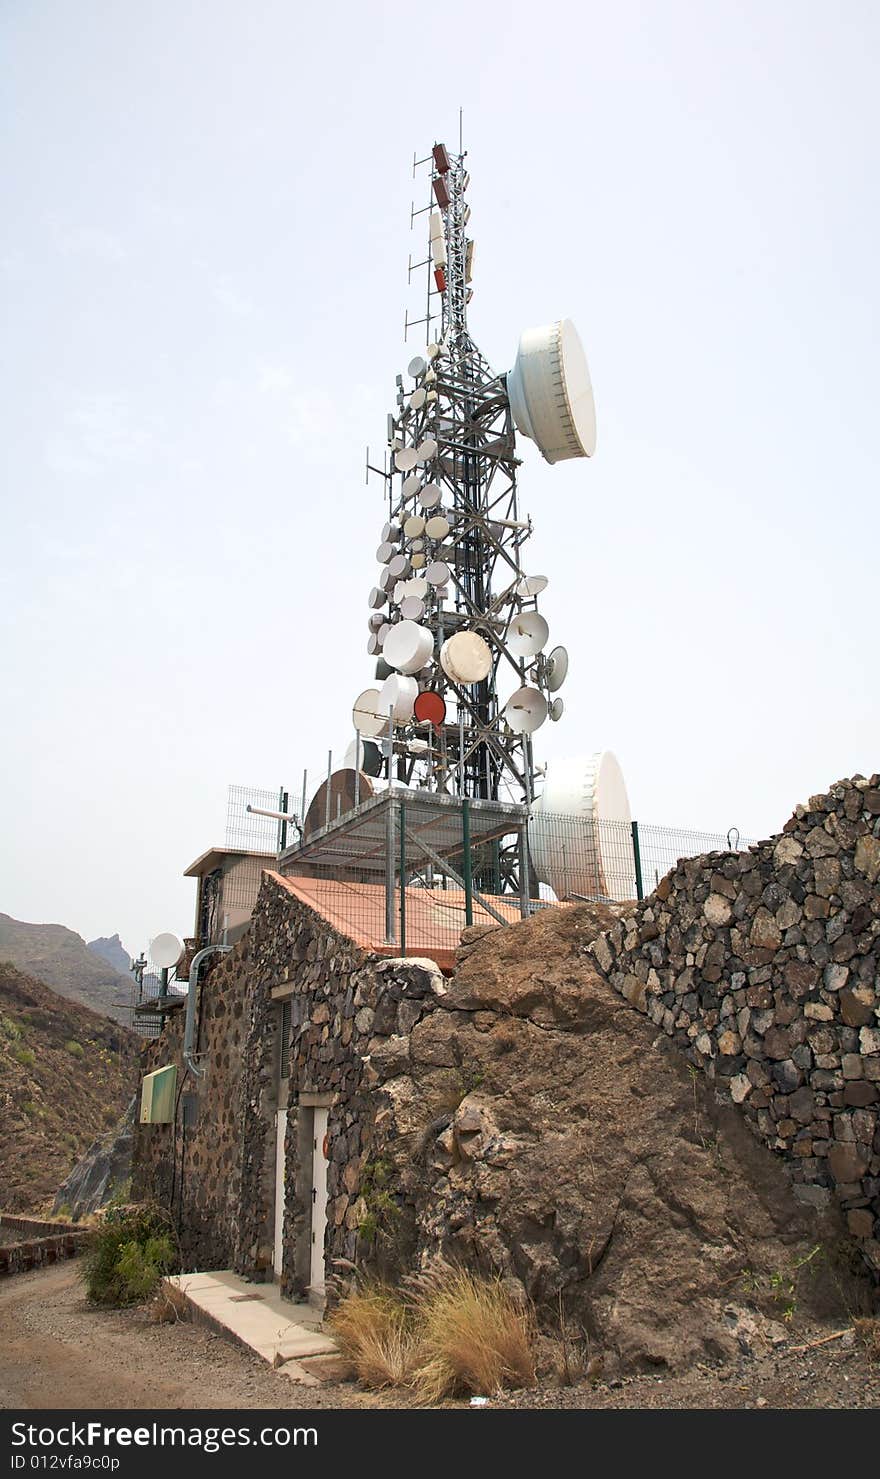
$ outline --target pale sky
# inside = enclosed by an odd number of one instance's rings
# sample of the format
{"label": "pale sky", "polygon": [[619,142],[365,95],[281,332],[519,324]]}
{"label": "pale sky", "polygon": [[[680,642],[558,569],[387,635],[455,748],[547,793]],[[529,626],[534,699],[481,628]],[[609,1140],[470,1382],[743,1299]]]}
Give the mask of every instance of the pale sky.
{"label": "pale sky", "polygon": [[381,449],[396,376],[422,343],[403,344],[407,262],[424,244],[409,228],[413,153],[456,138],[462,105],[477,258],[470,330],[497,370],[510,367],[522,329],[568,315],[580,330],[593,374],[600,434],[595,459],[549,466],[524,442],[519,498],[536,525],[527,564],[552,580],[541,608],[572,657],[564,720],[536,736],[536,760],[613,748],[640,821],[769,835],[799,802],[842,776],[880,768],[877,677],[879,523],[877,486],[880,8],[857,0],[643,0],[319,5],[242,0],[6,0],[0,11],[5,215],[3,373],[3,847],[0,911],[93,935],[119,932],[133,954],[160,930],[191,932],[194,892],[182,869],[224,834],[227,783],[298,787],[350,742],[352,699],[372,681],[365,616],[383,513],[379,485],[364,487],[364,446]]}

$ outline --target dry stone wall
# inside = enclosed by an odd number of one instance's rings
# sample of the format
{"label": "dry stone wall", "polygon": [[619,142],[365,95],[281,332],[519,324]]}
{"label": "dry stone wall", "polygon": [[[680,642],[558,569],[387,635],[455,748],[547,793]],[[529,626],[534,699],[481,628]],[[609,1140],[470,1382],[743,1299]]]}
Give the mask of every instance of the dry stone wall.
{"label": "dry stone wall", "polygon": [[155,1199],[173,1211],[187,1267],[209,1269],[233,1266],[237,1252],[240,1205],[242,1139],[241,1106],[249,1014],[246,941],[229,955],[204,965],[200,989],[199,1031],[197,1047],[204,1076],[197,1080],[185,1074],[183,1061],[184,1011],[175,1011],[158,1038],[152,1041],[143,1056],[143,1074],[173,1063],[178,1069],[176,1118],[174,1124],[136,1124],[132,1162],[132,1194],[135,1199]]}
{"label": "dry stone wall", "polygon": [[[432,1008],[445,988],[434,962],[383,960],[366,954],[295,897],[277,874],[266,872],[248,934],[205,975],[200,992],[198,1058],[204,1076],[184,1078],[182,1012],[147,1051],[144,1072],[173,1061],[178,1065],[180,1100],[175,1125],[137,1126],[132,1191],[137,1197],[155,1197],[174,1210],[188,1267],[230,1267],[255,1280],[271,1276],[274,1248],[277,1110],[288,1108],[285,1150],[286,1180],[281,1287],[287,1293],[300,1294],[308,1284],[311,1225],[311,1103],[319,1096],[328,1108],[328,1220],[325,1243],[328,1272],[339,1259],[354,1260],[364,1229],[372,1229],[377,1207],[384,1205],[380,1168],[370,1159],[376,1109],[369,1052],[381,1052]],[[285,996],[290,1005],[283,1078],[280,1034]],[[184,1125],[183,1096],[190,1096],[191,1122]]]}
{"label": "dry stone wall", "polygon": [[880,776],[843,780],[797,809],[782,833],[741,853],[716,853],[679,862],[652,895],[587,947],[604,977],[631,1004],[669,1035],[725,1096],[729,1096],[764,1142],[787,1160],[799,1199],[822,1207],[834,1193],[871,1266],[880,1272],[880,1032]]}

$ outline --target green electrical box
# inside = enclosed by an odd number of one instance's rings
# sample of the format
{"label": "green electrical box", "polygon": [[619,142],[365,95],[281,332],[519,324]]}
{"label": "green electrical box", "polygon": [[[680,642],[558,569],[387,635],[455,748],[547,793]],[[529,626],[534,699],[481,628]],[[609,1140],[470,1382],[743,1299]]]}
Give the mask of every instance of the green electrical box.
{"label": "green electrical box", "polygon": [[177,1067],[172,1065],[153,1071],[143,1077],[140,1114],[140,1123],[171,1123],[174,1118],[175,1097],[177,1078]]}

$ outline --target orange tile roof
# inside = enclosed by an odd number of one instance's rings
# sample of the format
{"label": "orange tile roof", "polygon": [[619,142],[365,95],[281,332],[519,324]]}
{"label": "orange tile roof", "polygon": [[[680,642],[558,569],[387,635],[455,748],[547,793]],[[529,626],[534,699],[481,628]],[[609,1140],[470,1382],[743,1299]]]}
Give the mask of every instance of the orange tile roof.
{"label": "orange tile roof", "polygon": [[[385,885],[341,881],[329,878],[293,877],[283,876],[272,870],[265,870],[270,877],[319,914],[337,931],[365,950],[381,955],[397,957],[401,955],[430,957],[446,974],[454,970],[456,949],[465,925],[465,896],[462,890],[408,887],[406,892],[405,928],[406,932],[405,953],[399,944],[385,943]],[[488,902],[511,924],[520,918],[519,902],[508,897],[487,896]],[[498,924],[474,899],[473,920],[475,924]],[[396,922],[399,935],[400,926],[398,898]]]}

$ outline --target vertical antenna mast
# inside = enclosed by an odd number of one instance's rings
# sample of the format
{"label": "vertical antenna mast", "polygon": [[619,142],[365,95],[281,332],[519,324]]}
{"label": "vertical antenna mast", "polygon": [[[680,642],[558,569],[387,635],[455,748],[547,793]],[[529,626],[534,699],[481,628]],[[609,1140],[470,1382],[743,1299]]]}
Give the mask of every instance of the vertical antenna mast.
{"label": "vertical antenna mast", "polygon": [[397,411],[388,418],[389,463],[371,469],[384,479],[390,511],[377,552],[380,568],[370,599],[368,652],[376,659],[380,687],[365,690],[355,703],[354,722],[362,736],[387,740],[388,778],[441,793],[531,803],[535,796],[531,735],[546,719],[560,717],[563,701],[547,699],[561,683],[567,662],[563,648],[544,656],[549,629],[536,604],[547,578],[523,575],[520,552],[532,528],[518,513],[515,429],[537,441],[547,461],[591,454],[592,391],[577,333],[567,320],[524,334],[513,372],[496,374],[471,338],[468,326],[474,255],[460,114],[458,154],[437,143],[426,158],[413,160],[413,172],[429,169],[428,204],[411,208],[411,226],[428,216],[427,256],[409,259],[408,278],[424,269],[427,281],[424,317],[405,321],[405,334],[422,327],[428,347],[408,363],[409,385],[398,375]]}

